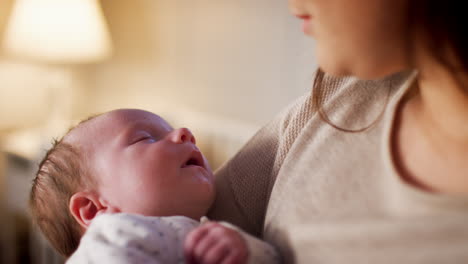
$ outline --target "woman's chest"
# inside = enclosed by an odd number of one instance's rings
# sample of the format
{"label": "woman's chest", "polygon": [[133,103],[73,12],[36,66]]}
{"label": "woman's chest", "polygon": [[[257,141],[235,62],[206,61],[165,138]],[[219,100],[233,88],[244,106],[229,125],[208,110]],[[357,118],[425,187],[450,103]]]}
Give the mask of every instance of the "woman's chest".
{"label": "woman's chest", "polygon": [[379,197],[385,187],[385,169],[380,141],[380,137],[378,132],[362,134],[350,134],[339,132],[319,131],[315,133],[303,133],[296,141],[285,158],[279,171],[271,194],[267,212],[267,218],[274,218],[279,215],[283,218],[290,218],[293,222],[329,214],[340,214],[363,210],[368,210],[377,206],[379,202]]}

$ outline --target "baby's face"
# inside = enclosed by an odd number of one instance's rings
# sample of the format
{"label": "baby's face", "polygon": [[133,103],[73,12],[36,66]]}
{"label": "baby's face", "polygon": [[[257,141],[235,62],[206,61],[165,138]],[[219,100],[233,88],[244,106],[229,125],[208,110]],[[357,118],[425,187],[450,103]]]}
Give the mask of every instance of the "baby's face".
{"label": "baby's face", "polygon": [[196,146],[194,137],[189,130],[184,128],[175,130],[159,116],[142,110],[123,109],[110,112],[89,121],[69,134],[65,139],[73,144],[79,144],[85,152],[98,183],[97,190],[102,199],[122,212],[133,213],[152,216],[183,215],[197,219],[206,213],[213,201],[215,192],[213,183],[214,179],[212,172],[206,160]]}

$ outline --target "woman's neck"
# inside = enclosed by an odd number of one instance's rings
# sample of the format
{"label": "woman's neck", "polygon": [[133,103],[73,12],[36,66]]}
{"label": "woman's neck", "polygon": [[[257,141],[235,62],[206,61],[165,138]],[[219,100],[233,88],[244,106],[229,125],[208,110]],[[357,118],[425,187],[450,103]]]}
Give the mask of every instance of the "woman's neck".
{"label": "woman's neck", "polygon": [[397,165],[402,173],[403,177],[411,183],[424,189],[437,192],[468,195],[468,162],[468,104],[468,89],[457,80],[456,75],[434,61],[427,61],[419,67],[418,81],[403,102],[398,121],[398,128],[395,140]]}
{"label": "woman's neck", "polygon": [[425,134],[429,137],[434,144],[438,144],[442,148],[450,148],[450,150],[456,150],[461,151],[468,155],[468,84],[466,81],[468,74],[464,73],[457,74],[452,72],[446,67],[431,58],[425,58],[423,66],[419,68],[420,72],[417,83],[419,92],[414,101],[417,108],[416,114],[417,114]]}

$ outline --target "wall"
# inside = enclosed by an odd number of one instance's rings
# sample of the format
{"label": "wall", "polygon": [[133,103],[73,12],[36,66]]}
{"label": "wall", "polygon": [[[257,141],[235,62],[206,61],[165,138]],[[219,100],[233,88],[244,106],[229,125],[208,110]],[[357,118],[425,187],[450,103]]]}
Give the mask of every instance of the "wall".
{"label": "wall", "polygon": [[[313,42],[302,35],[300,22],[288,14],[286,0],[241,0],[231,1],[209,0],[115,0],[101,2],[108,20],[116,51],[112,60],[88,70],[87,81],[88,94],[93,98],[93,106],[89,106],[90,98],[85,99],[88,103],[78,113],[82,115],[95,111],[102,111],[118,107],[141,107],[166,114],[194,112],[247,123],[258,126],[270,119],[282,108],[295,98],[307,91],[312,83],[311,76],[315,67],[312,52]],[[212,124],[212,128],[215,129],[220,125]]]}
{"label": "wall", "polygon": [[[78,120],[95,113],[123,107],[142,108],[159,113],[175,126],[187,126],[193,130],[198,138],[214,138],[218,141],[229,139],[230,151],[218,153],[220,163],[238,149],[259,127],[270,119],[292,100],[310,89],[314,70],[313,41],[302,35],[300,22],[288,13],[286,0],[240,0],[232,1],[210,0],[114,0],[100,2],[107,18],[115,49],[115,55],[104,63],[74,66],[75,85],[80,88],[75,94],[72,119]],[[25,97],[35,98],[35,104],[28,104],[28,112],[32,106],[41,106],[34,111],[33,120],[41,120],[48,112],[44,105],[51,105],[45,93],[32,96],[35,91],[40,91],[40,84],[49,84],[49,74],[41,73],[42,69],[38,64],[36,68],[13,64],[1,60],[0,65],[1,84],[7,83],[17,87],[20,81]],[[12,0],[7,0],[0,8],[0,33],[3,29]],[[32,121],[23,114],[22,118],[8,119],[30,124]],[[4,102],[20,101],[12,100],[2,91]],[[15,78],[13,76],[27,76],[27,78]],[[214,142],[199,141],[210,145]],[[9,85],[0,85],[5,89]]]}
{"label": "wall", "polygon": [[[2,38],[6,22],[9,16],[9,14],[13,1],[14,0],[2,0],[1,4],[0,5],[0,40],[2,40]],[[1,51],[0,53],[1,55]]]}

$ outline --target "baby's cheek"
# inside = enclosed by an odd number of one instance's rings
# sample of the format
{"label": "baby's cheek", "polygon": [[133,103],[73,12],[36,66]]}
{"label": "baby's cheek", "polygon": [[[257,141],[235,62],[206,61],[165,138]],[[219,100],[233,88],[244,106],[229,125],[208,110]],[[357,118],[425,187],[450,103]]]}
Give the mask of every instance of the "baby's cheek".
{"label": "baby's cheek", "polygon": [[156,151],[158,152],[154,153],[153,159],[151,163],[153,167],[153,169],[159,172],[160,173],[165,173],[167,174],[174,173],[175,170],[179,169],[182,165],[181,156],[180,154],[170,150],[165,149],[161,149],[161,151]]}

